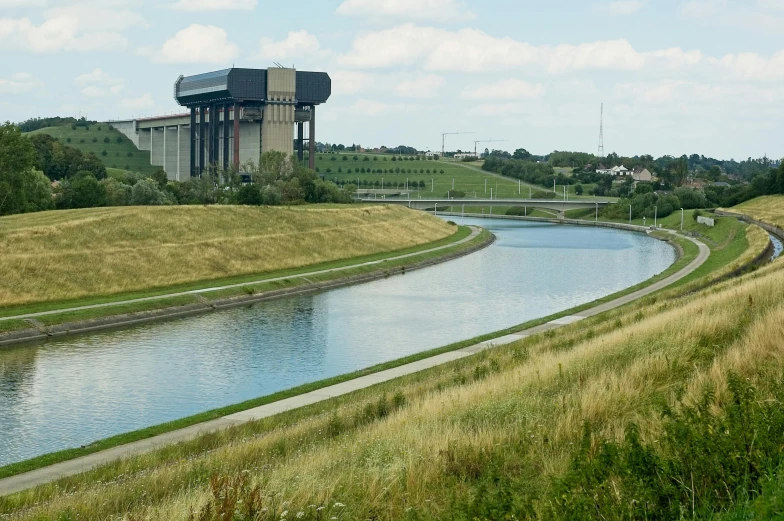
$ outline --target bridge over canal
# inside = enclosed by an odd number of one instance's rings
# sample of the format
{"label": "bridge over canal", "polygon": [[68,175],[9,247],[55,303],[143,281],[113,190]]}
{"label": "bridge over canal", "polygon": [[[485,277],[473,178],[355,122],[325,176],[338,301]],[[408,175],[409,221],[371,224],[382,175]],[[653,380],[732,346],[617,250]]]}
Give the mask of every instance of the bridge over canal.
{"label": "bridge over canal", "polygon": [[447,199],[443,198],[433,199],[369,199],[363,198],[358,200],[366,203],[402,205],[414,209],[436,211],[440,209],[445,211],[449,208],[482,207],[519,207],[543,210],[557,215],[559,219],[563,219],[565,211],[580,209],[595,209],[597,213],[599,209],[613,203],[606,201],[579,200],[571,201],[540,199]]}

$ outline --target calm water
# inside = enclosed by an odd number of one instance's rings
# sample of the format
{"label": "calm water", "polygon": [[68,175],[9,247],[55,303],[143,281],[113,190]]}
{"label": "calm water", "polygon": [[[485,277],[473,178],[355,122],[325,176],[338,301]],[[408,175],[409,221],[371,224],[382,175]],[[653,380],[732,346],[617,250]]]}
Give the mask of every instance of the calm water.
{"label": "calm water", "polygon": [[466,224],[476,223],[489,228],[499,237],[493,246],[464,258],[402,276],[314,295],[294,297],[247,307],[124,330],[87,335],[0,351],[0,465],[6,464],[238,402],[501,329],[576,306],[636,284],[666,269],[676,258],[671,246],[640,234],[597,228],[560,226],[513,221],[465,219]]}
{"label": "calm water", "polygon": [[781,255],[784,250],[784,244],[774,235],[770,234],[770,238],[772,242],[774,247],[774,251],[771,260],[774,260],[781,256]]}

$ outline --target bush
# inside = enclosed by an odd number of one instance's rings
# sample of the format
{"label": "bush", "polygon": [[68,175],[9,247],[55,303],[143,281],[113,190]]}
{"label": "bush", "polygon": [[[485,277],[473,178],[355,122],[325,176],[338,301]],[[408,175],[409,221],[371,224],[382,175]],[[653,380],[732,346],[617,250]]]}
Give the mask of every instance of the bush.
{"label": "bush", "polygon": [[105,157],[108,155],[107,151],[105,150],[104,149],[101,153],[102,156]]}
{"label": "bush", "polygon": [[71,127],[72,130],[76,130],[76,125],[74,124],[72,124]]}
{"label": "bush", "polygon": [[119,144],[123,142],[123,140],[122,136],[119,136],[116,138],[116,142]]}
{"label": "bush", "polygon": [[698,218],[704,215],[703,214],[700,210],[695,210],[692,215],[694,221],[697,222]]}
{"label": "bush", "polygon": [[80,139],[80,143],[83,144],[85,143],[85,139]]}
{"label": "bush", "polygon": [[554,192],[548,191],[537,191],[532,194],[532,198],[535,199],[553,199],[557,196]]}
{"label": "bush", "polygon": [[248,185],[241,187],[237,194],[237,203],[241,205],[255,206],[259,206],[263,204],[263,197],[257,185]]}
{"label": "bush", "polygon": [[102,126],[98,126],[97,129],[99,131],[103,130],[102,129]]}
{"label": "bush", "polygon": [[97,137],[93,137],[92,140],[93,143],[97,143],[98,140]]}
{"label": "bush", "polygon": [[111,141],[109,137],[108,136],[104,138],[103,142],[108,144]]}
{"label": "bush", "polygon": [[126,157],[132,157],[133,155],[133,153],[129,151],[126,155],[128,156]]}
{"label": "bush", "polygon": [[582,184],[579,184],[575,185],[575,194],[578,195],[582,195],[584,191],[583,185]]}
{"label": "bush", "polygon": [[445,197],[455,199],[465,198],[466,194],[464,191],[457,190],[449,190],[445,196]]}
{"label": "bush", "polygon": [[72,140],[69,136],[66,140],[67,143],[71,143],[72,141]]}

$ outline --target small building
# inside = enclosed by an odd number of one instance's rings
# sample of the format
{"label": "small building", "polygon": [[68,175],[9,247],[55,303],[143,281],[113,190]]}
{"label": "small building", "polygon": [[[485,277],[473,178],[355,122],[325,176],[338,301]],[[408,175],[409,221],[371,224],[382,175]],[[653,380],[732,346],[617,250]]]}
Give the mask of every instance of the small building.
{"label": "small building", "polygon": [[630,171],[622,165],[611,168],[613,169],[612,170],[612,174],[618,176],[625,176],[630,174]]}
{"label": "small building", "polygon": [[650,171],[646,168],[635,168],[632,173],[634,181],[643,182],[652,182],[653,177]]}

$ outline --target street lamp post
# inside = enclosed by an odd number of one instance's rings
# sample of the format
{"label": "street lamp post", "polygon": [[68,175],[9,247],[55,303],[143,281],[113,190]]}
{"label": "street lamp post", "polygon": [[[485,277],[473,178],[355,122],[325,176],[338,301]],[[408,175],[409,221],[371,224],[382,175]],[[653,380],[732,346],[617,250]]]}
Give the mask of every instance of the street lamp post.
{"label": "street lamp post", "polygon": [[655,206],[655,215],[654,228],[658,227],[657,226],[657,214],[658,208],[659,207]]}
{"label": "street lamp post", "polygon": [[629,204],[629,222],[631,225],[632,221],[632,206],[633,205]]}
{"label": "street lamp post", "polygon": [[683,232],[684,218],[684,208],[681,208],[681,220],[680,231]]}

